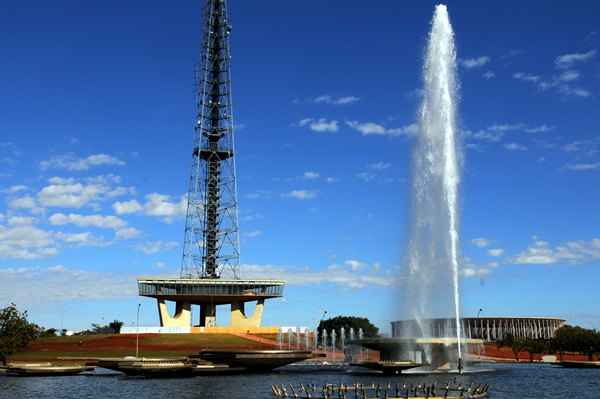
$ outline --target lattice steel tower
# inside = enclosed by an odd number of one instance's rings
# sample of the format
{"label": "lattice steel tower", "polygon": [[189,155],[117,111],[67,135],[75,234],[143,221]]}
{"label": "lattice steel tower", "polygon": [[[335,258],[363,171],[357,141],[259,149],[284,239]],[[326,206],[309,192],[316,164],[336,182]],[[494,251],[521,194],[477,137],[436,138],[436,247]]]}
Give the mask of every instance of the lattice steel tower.
{"label": "lattice steel tower", "polygon": [[239,239],[237,209],[237,195],[234,150],[234,128],[231,97],[230,58],[229,37],[231,30],[228,19],[227,0],[207,0],[204,11],[205,19],[205,28],[201,52],[201,66],[198,74],[197,111],[193,150],[193,160],[189,185],[188,202],[181,274],[181,278],[219,278],[223,270],[230,269],[234,278],[239,278]]}

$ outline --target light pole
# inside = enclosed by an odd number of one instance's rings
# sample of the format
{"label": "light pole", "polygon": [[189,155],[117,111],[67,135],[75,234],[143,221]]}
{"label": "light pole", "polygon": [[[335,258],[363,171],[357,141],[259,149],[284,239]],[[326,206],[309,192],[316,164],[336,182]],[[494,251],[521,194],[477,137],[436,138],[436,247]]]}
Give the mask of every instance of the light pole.
{"label": "light pole", "polygon": [[139,356],[139,317],[141,305],[141,303],[139,303],[137,308],[136,327],[136,360]]}
{"label": "light pole", "polygon": [[318,329],[325,316],[327,315],[328,311],[324,309],[323,313],[320,318],[317,328],[315,332],[315,350],[317,350],[318,346]]}
{"label": "light pole", "polygon": [[[480,334],[483,338],[483,333],[481,333],[482,328],[481,330],[480,314],[483,310],[481,307],[478,311],[477,316],[477,322]],[[481,360],[481,347],[482,346],[478,345],[478,360]]]}

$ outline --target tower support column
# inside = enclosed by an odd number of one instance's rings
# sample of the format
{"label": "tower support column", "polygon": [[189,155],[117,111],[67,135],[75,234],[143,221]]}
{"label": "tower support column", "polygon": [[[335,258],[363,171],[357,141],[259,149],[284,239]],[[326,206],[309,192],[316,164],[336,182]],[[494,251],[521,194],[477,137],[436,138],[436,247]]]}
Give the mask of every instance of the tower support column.
{"label": "tower support column", "polygon": [[157,304],[159,313],[160,323],[161,327],[191,327],[191,304],[188,302],[184,302],[176,301],[176,308],[174,316],[170,316],[167,305],[165,300],[157,298]]}
{"label": "tower support column", "polygon": [[264,310],[264,299],[260,299],[262,300],[258,300],[254,311],[252,316],[247,316],[245,312],[245,302],[235,302],[231,304],[231,327],[238,328],[257,328],[261,326],[262,319],[262,315]]}
{"label": "tower support column", "polygon": [[200,305],[200,327],[216,327],[216,305],[212,303],[204,303]]}

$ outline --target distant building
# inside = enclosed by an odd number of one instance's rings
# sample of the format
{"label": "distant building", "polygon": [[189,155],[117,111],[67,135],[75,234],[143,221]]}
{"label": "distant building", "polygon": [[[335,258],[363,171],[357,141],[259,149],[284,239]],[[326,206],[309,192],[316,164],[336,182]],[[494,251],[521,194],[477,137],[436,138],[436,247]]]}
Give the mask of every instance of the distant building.
{"label": "distant building", "polygon": [[[552,317],[467,317],[461,319],[462,336],[467,338],[480,339],[488,342],[502,340],[509,335],[521,339],[552,339],[559,328],[565,325],[565,320]],[[456,323],[454,318],[424,319],[421,324],[429,330],[429,334],[434,337],[456,336]],[[419,324],[414,320],[393,321],[391,325],[393,337],[412,337],[421,335]]]}

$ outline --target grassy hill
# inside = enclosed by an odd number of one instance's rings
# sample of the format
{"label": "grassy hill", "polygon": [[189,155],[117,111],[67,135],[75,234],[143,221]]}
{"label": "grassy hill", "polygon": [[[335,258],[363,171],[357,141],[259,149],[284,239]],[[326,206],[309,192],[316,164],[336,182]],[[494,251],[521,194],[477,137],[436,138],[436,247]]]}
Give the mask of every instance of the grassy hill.
{"label": "grassy hill", "polygon": [[[113,357],[134,356],[136,348],[136,334],[99,334],[98,335],[54,337],[39,339],[33,342],[22,351],[11,356],[9,361],[46,361],[64,357]],[[272,345],[230,334],[140,334],[140,355],[147,357],[180,357],[195,353],[203,349],[271,349]]]}

